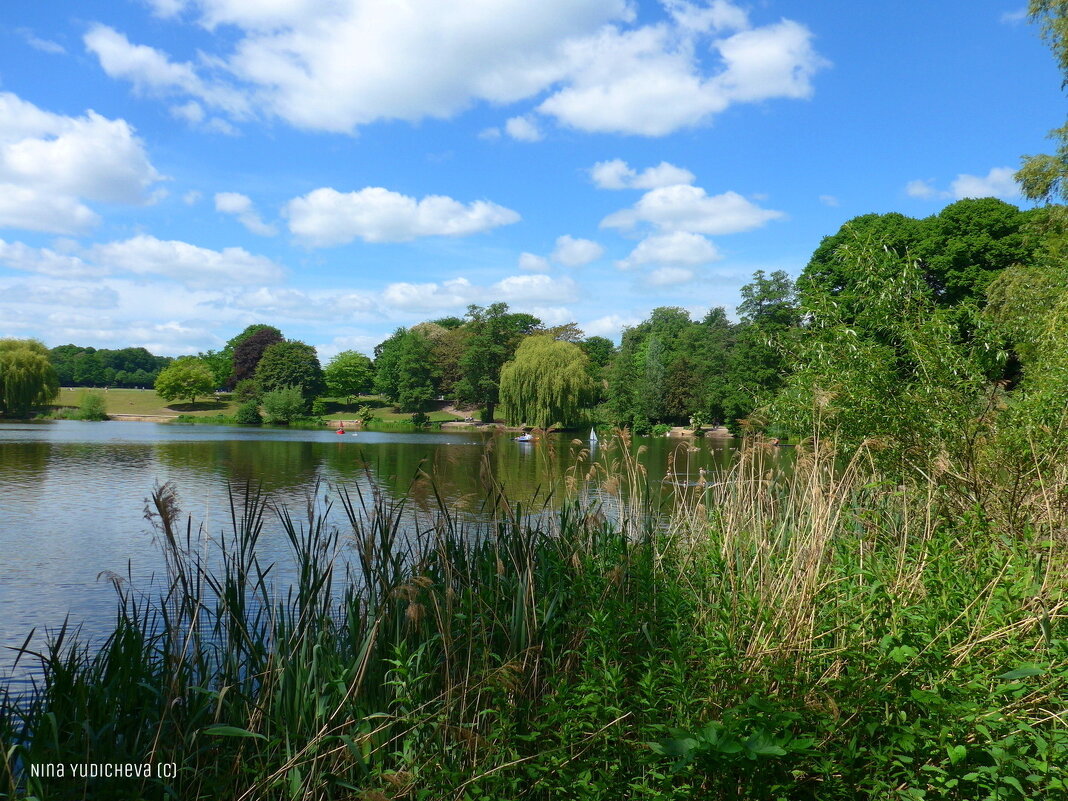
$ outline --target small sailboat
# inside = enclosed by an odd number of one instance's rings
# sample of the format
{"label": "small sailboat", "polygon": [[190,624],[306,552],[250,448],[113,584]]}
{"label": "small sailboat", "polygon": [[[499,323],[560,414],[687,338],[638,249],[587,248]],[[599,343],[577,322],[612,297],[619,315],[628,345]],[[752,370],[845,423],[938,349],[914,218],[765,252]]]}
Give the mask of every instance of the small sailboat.
{"label": "small sailboat", "polygon": [[515,441],[520,442],[533,442],[536,438],[531,433],[525,433],[521,435],[514,438]]}
{"label": "small sailboat", "polygon": [[589,439],[590,445],[598,445],[598,438],[596,433],[595,428],[591,428]]}

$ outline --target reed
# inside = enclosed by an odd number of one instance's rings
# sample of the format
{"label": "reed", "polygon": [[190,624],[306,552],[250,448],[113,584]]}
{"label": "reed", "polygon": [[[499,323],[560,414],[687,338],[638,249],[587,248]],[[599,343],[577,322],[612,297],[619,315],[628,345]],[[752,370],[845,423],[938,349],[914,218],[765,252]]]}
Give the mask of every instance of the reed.
{"label": "reed", "polygon": [[[494,484],[488,468],[484,523],[454,512],[435,493],[432,477],[416,476],[437,503],[428,508],[384,495],[369,480],[348,488],[315,488],[303,510],[276,508],[252,487],[232,491],[229,530],[212,537],[182,516],[173,486],[159,487],[148,508],[168,567],[165,586],[151,595],[112,575],[119,601],[115,630],[101,648],[89,648],[66,625],[38,651],[24,644],[22,658],[39,660],[41,680],[31,698],[0,697],[0,797],[241,799],[740,798],[1048,798],[1065,789],[1068,733],[1062,711],[1068,701],[1068,582],[1055,508],[1047,504],[1040,527],[1000,531],[980,514],[961,515],[956,497],[936,480],[905,485],[880,479],[863,449],[846,462],[822,447],[801,446],[787,471],[781,449],[754,440],[729,471],[653,494],[632,442],[622,435],[593,458],[582,442],[546,460],[571,458],[569,499],[518,504]],[[30,765],[89,762],[178,763],[174,779],[86,781],[31,776]],[[276,519],[294,554],[287,579],[257,559],[257,541]]]}

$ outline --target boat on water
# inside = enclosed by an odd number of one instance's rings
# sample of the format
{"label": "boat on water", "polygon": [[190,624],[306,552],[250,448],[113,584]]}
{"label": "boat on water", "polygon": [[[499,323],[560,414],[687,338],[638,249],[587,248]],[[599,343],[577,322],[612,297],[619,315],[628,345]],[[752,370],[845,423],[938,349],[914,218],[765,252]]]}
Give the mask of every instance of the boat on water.
{"label": "boat on water", "polygon": [[589,439],[590,445],[595,445],[599,442],[596,432],[594,428],[591,428]]}
{"label": "boat on water", "polygon": [[536,440],[536,437],[528,433],[526,433],[521,435],[514,438],[515,441],[520,442],[532,442]]}

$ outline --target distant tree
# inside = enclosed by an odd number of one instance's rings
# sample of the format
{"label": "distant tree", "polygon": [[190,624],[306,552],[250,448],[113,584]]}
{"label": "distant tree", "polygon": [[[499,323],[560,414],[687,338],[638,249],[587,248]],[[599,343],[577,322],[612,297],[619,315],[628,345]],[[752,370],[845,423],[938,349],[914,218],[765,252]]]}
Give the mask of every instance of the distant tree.
{"label": "distant tree", "polygon": [[524,423],[546,428],[556,423],[569,427],[581,422],[585,411],[592,407],[596,389],[589,371],[589,360],[578,345],[545,334],[526,337],[518,346],[514,359],[503,366],[500,377],[500,399],[507,409],[509,422],[513,424]]}
{"label": "distant tree", "polygon": [[31,407],[49,403],[55,399],[59,390],[58,378],[50,360],[48,350],[40,341],[32,340],[0,339],[0,414],[21,417],[27,416]]}
{"label": "distant tree", "polygon": [[504,364],[511,359],[523,336],[529,335],[539,327],[542,321],[527,313],[509,313],[507,303],[495,303],[485,308],[475,305],[468,306],[466,327],[470,334],[465,351],[460,361],[462,376],[455,388],[457,399],[465,403],[475,403],[485,406],[484,422],[492,422],[499,397],[500,371]]}
{"label": "distant tree", "polygon": [[233,370],[229,380],[231,389],[240,381],[251,378],[255,375],[260,361],[267,348],[274,344],[284,341],[282,334],[277,328],[263,325],[257,325],[246,328],[244,332],[233,338],[228,345],[233,347]]}
{"label": "distant tree", "polygon": [[399,327],[391,337],[376,347],[375,374],[375,389],[403,411],[416,412],[425,410],[432,399],[437,395],[435,370],[432,357],[433,353],[430,341],[422,333]]}
{"label": "distant tree", "polygon": [[324,392],[326,387],[321,366],[314,348],[300,341],[290,340],[272,344],[264,352],[258,364],[255,375],[255,379],[261,390],[266,393],[284,387],[299,386],[307,405]]}
{"label": "distant tree", "polygon": [[207,365],[214,375],[216,389],[230,387],[230,379],[233,373],[233,354],[225,351],[209,350],[197,355]]}
{"label": "distant tree", "polygon": [[355,351],[349,350],[341,352],[334,356],[323,371],[328,392],[333,396],[350,398],[371,392],[373,388],[374,372],[373,363],[369,357]]}
{"label": "distant tree", "polygon": [[211,394],[215,387],[214,375],[206,364],[196,357],[189,356],[177,359],[160,373],[155,382],[155,391],[163,400],[170,401],[185,398],[191,403],[195,403],[197,397]]}

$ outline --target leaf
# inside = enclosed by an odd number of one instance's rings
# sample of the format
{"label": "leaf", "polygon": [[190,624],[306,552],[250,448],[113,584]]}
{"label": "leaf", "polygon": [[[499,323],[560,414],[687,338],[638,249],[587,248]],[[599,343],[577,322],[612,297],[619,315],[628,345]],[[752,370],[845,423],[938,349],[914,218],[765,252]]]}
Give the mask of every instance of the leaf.
{"label": "leaf", "polygon": [[997,676],[999,679],[1008,680],[1014,680],[1026,677],[1041,675],[1046,672],[1044,668],[1040,668],[1032,665],[1025,665]]}
{"label": "leaf", "polygon": [[268,739],[264,735],[240,728],[227,725],[218,725],[205,728],[202,732],[209,735],[220,736],[255,738],[264,740]]}
{"label": "leaf", "polygon": [[967,748],[962,745],[955,745],[953,746],[948,746],[947,751],[951,765],[956,765],[967,756]]}

